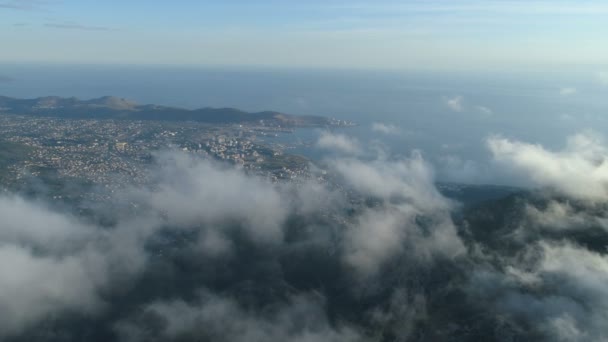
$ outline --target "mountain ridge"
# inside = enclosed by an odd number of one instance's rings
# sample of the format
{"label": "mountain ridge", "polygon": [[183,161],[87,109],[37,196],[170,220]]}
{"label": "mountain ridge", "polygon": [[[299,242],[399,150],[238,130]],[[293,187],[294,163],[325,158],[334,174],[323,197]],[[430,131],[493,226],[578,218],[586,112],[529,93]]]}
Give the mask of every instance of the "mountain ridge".
{"label": "mountain ridge", "polygon": [[121,97],[107,96],[85,100],[81,100],[75,97],[68,97],[48,96],[29,99],[22,99],[4,96],[0,96],[0,113],[18,114],[45,117],[54,117],[70,119],[108,119],[131,120],[180,121],[192,121],[221,124],[240,123],[258,123],[272,126],[311,127],[349,125],[348,123],[338,120],[320,116],[304,115],[293,115],[275,111],[248,112],[231,107],[218,108],[206,107],[195,109],[189,109],[151,104],[140,105],[133,101]]}

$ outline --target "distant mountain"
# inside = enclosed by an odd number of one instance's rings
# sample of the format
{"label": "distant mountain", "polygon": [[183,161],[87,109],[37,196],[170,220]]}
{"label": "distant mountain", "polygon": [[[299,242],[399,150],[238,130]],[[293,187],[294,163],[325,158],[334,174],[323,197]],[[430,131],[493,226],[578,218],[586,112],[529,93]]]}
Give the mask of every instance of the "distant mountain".
{"label": "distant mountain", "polygon": [[345,122],[318,116],[298,116],[272,111],[267,111],[251,113],[232,108],[204,108],[192,110],[156,105],[140,105],[132,101],[117,97],[109,96],[88,100],[81,100],[73,97],[65,98],[52,96],[32,99],[22,99],[0,96],[0,113],[6,113],[47,117],[54,117],[72,119],[112,119],[135,120],[184,121],[192,121],[221,124],[232,123],[261,123],[272,126],[300,127],[349,125]]}

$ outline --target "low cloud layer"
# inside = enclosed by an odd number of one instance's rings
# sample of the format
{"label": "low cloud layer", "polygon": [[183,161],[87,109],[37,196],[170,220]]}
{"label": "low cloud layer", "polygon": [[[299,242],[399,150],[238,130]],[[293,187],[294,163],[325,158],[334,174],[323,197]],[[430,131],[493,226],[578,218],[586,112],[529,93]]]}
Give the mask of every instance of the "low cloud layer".
{"label": "low cloud layer", "polygon": [[497,137],[490,138],[487,142],[489,148],[497,162],[523,175],[538,186],[554,188],[568,195],[583,199],[599,199],[603,200],[608,198],[608,175],[607,148],[601,139],[588,132],[570,137],[565,148],[559,151],[546,150],[543,146]]}
{"label": "low cloud layer", "polygon": [[522,260],[505,265],[505,272],[479,270],[473,275],[471,286],[480,295],[482,300],[491,302],[494,309],[506,314],[516,321],[521,320],[530,324],[537,333],[555,341],[599,341],[606,338],[608,331],[604,323],[608,318],[606,314],[606,292],[604,284],[608,279],[608,259],[602,255],[571,244],[559,244],[542,242],[526,249],[522,254]]}
{"label": "low cloud layer", "polygon": [[[463,252],[464,248],[449,217],[450,203],[438,193],[433,183],[433,172],[418,153],[414,153],[409,159],[392,161],[380,159],[372,161],[365,161],[349,158],[331,160],[330,166],[349,186],[363,194],[380,200],[383,206],[365,210],[354,226],[346,233],[347,241],[347,250],[346,261],[364,274],[374,273],[385,261],[404,253],[407,249],[409,255],[420,260],[429,260],[435,255],[454,257]],[[422,227],[415,219],[422,216],[428,217],[431,223],[429,227]]]}
{"label": "low cloud layer", "polygon": [[[247,342],[278,341],[295,341],[299,342],[312,341],[347,342],[362,341],[362,337],[354,330],[348,327],[332,327],[329,323],[323,298],[313,295],[302,295],[289,298],[285,304],[264,312],[258,312],[247,310],[234,300],[216,295],[207,291],[201,290],[196,301],[190,303],[180,300],[152,303],[143,308],[142,314],[122,323],[118,327],[123,339],[131,341],[152,341],[175,340],[186,336],[199,340]],[[166,322],[162,328],[156,326],[154,319]]]}
{"label": "low cloud layer", "polygon": [[[334,149],[334,154],[318,164],[310,179],[287,183],[271,183],[265,178],[235,167],[176,151],[158,153],[150,170],[151,184],[118,192],[114,206],[88,216],[77,215],[39,199],[7,194],[0,197],[0,324],[0,338],[21,341],[43,340],[195,341],[413,341],[458,339],[463,341],[490,340],[598,341],[607,338],[606,322],[608,219],[605,194],[598,190],[604,178],[580,177],[602,169],[605,148],[600,140],[587,133],[572,137],[564,151],[550,151],[543,147],[496,137],[487,142],[498,162],[513,168],[539,186],[554,187],[556,191],[519,192],[467,208],[443,196],[436,186],[432,166],[416,151],[403,158],[372,150],[354,155],[350,149]],[[324,133],[318,144],[345,140],[354,145],[362,146],[355,138]]]}
{"label": "low cloud layer", "polygon": [[0,324],[0,339],[23,330],[50,315],[74,312],[85,314],[97,314],[105,304],[100,292],[111,290],[113,283],[124,276],[131,277],[136,275],[143,269],[145,262],[141,242],[138,238],[140,224],[148,226],[149,222],[129,221],[110,230],[104,230],[84,222],[68,214],[58,213],[42,205],[30,202],[18,197],[1,197],[0,202],[0,215],[4,218],[0,228],[0,301],[0,313],[3,318]]}
{"label": "low cloud layer", "polygon": [[358,141],[353,138],[349,137],[344,134],[336,134],[329,132],[325,131],[321,133],[321,135],[316,144],[319,148],[339,153],[344,153],[354,155],[359,154],[363,151]]}
{"label": "low cloud layer", "polygon": [[[406,159],[388,161],[378,157],[370,163],[351,157],[359,144],[355,139],[325,133],[319,140],[319,145],[335,148],[336,157],[326,165],[326,174],[357,192],[356,198],[368,198],[376,204],[351,206],[345,192],[333,190],[313,179],[300,184],[273,184],[265,179],[225,165],[176,152],[161,153],[156,156],[150,187],[129,189],[115,195],[133,208],[117,212],[110,226],[104,226],[18,196],[0,197],[0,213],[4,218],[0,228],[0,276],[0,315],[8,318],[2,320],[2,337],[26,335],[51,316],[84,315],[108,322],[103,328],[127,341],[150,340],[145,325],[149,316],[156,317],[158,336],[169,339],[187,336],[229,340],[361,341],[363,331],[353,323],[330,320],[326,311],[333,299],[326,303],[320,289],[296,290],[278,286],[287,280],[274,269],[280,266],[284,255],[292,255],[297,259],[314,251],[326,266],[335,270],[322,277],[337,277],[336,283],[356,278],[351,295],[377,281],[395,259],[401,257],[414,258],[418,264],[432,265],[436,258],[450,260],[465,252],[449,214],[451,205],[433,186],[433,172],[417,153]],[[202,275],[200,281],[187,281],[191,290],[172,293],[172,298],[160,300],[154,295],[138,304],[145,318],[130,310],[110,319],[116,297],[127,296],[131,287],[155,288],[155,282],[140,283],[141,277],[160,277],[165,282],[178,281],[186,275],[170,264],[180,258]],[[247,267],[270,278],[249,278],[242,271],[224,275],[237,287],[253,281],[251,290],[274,289],[281,297],[268,301],[269,308],[255,306],[252,311],[245,306],[242,290],[235,289],[231,296],[220,294],[215,284],[220,279],[197,267],[215,268],[227,263]],[[310,276],[306,259],[294,264],[287,259],[285,272]],[[182,296],[189,292],[200,294],[195,302]],[[157,268],[166,264],[169,269],[157,274]],[[227,321],[231,322],[227,331],[220,329]],[[199,332],[200,324],[208,327]]]}

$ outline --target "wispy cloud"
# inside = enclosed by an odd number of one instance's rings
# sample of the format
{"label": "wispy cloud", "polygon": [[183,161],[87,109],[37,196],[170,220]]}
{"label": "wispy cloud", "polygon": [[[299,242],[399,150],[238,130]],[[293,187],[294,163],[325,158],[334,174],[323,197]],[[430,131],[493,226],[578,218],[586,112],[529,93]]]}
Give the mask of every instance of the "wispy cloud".
{"label": "wispy cloud", "polygon": [[45,9],[45,5],[49,4],[49,1],[39,0],[6,0],[4,1],[0,0],[0,9],[6,9],[26,11],[39,11]]}
{"label": "wispy cloud", "polygon": [[491,116],[494,114],[493,110],[485,106],[477,105],[479,106],[476,106],[477,111],[479,111],[482,115],[487,116]]}
{"label": "wispy cloud", "polygon": [[94,31],[107,31],[111,30],[111,28],[103,26],[92,26],[73,23],[47,23],[43,25],[48,28],[62,29],[71,30]]}
{"label": "wispy cloud", "polygon": [[387,135],[396,135],[400,133],[401,129],[397,126],[393,124],[386,124],[378,122],[376,122],[372,124],[372,131],[379,133],[381,133]]}
{"label": "wispy cloud", "polygon": [[433,1],[426,2],[418,1],[409,3],[381,2],[370,4],[346,4],[335,6],[330,6],[331,8],[372,13],[389,11],[393,13],[404,12],[410,13],[415,12],[433,13],[458,12],[518,13],[553,14],[581,14],[598,15],[608,13],[608,5],[600,3],[582,3],[574,1],[557,2],[545,1],[503,1],[491,0],[489,1]]}

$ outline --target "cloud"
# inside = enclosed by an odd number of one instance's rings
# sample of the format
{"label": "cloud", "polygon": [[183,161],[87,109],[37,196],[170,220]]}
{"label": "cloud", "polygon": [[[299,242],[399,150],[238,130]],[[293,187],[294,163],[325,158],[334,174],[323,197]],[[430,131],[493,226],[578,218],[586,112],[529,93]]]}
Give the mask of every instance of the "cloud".
{"label": "cloud", "polygon": [[56,315],[69,312],[84,314],[96,314],[103,308],[104,302],[101,292],[110,290],[118,280],[135,274],[140,271],[145,263],[145,257],[140,242],[137,237],[139,233],[137,220],[126,223],[108,231],[80,221],[70,215],[57,212],[18,197],[0,197],[0,214],[3,218],[0,228],[0,314],[3,318],[0,324],[0,338],[10,336],[18,333],[50,315]]}
{"label": "cloud", "polygon": [[520,234],[533,234],[539,231],[572,233],[581,232],[587,232],[598,229],[608,232],[608,219],[601,210],[601,204],[592,203],[581,207],[581,203],[571,203],[571,200],[562,200],[552,199],[541,205],[527,204],[525,207],[525,221],[522,225]]}
{"label": "cloud", "polygon": [[491,2],[468,1],[464,1],[459,3],[437,2],[425,3],[397,3],[383,2],[376,4],[367,4],[362,3],[333,5],[332,8],[361,11],[363,13],[389,13],[393,14],[398,13],[422,12],[429,13],[462,12],[471,13],[482,12],[493,13],[503,15],[506,13],[517,14],[528,14],[532,13],[539,14],[585,14],[600,15],[608,12],[608,6],[600,3],[589,3],[579,4],[566,2],[554,3],[543,1],[531,1],[524,3],[512,1],[506,2],[495,1]]}
{"label": "cloud", "polygon": [[413,152],[411,157],[399,160],[389,160],[379,159],[371,161],[367,161],[351,158],[329,160],[330,168],[341,176],[343,180],[355,189],[366,195],[389,200],[394,199],[411,201],[418,204],[422,207],[443,207],[447,205],[446,201],[436,190],[433,184],[433,170],[423,159],[419,152]]}
{"label": "cloud", "polygon": [[[144,308],[141,317],[135,317],[129,321],[121,323],[118,328],[124,340],[133,341],[143,341],[172,340],[186,336],[198,340],[258,342],[267,341],[286,341],[313,342],[317,341],[342,342],[353,342],[363,340],[358,332],[348,327],[335,327],[330,324],[324,306],[323,299],[313,295],[301,295],[290,298],[288,302],[278,307],[270,307],[258,312],[245,309],[232,299],[219,296],[203,290],[197,302],[190,303],[179,300],[151,303]],[[146,326],[146,320],[150,321],[152,329]],[[162,324],[158,324],[159,319]]]}
{"label": "cloud", "polygon": [[551,187],[571,196],[582,199],[608,199],[608,170],[607,149],[600,138],[588,133],[582,133],[569,138],[566,148],[561,151],[550,151],[539,145],[520,142],[498,137],[489,138],[487,144],[497,162],[529,178],[536,186]]}
{"label": "cloud", "polygon": [[565,96],[573,95],[577,93],[578,91],[576,88],[572,87],[565,87],[560,89],[560,95]]}
{"label": "cloud", "polygon": [[[16,336],[25,339],[61,331],[65,339],[80,340],[85,333],[120,337],[123,341],[200,340],[237,341],[314,341],[407,340],[412,336],[463,338],[475,332],[476,336],[507,336],[524,340],[597,340],[605,334],[608,263],[602,240],[607,233],[604,203],[574,191],[580,184],[564,187],[560,196],[523,194],[463,210],[436,190],[433,167],[416,151],[405,157],[367,151],[365,155],[335,154],[312,167],[311,177],[288,183],[273,183],[257,173],[181,152],[165,151],[154,155],[149,184],[117,193],[111,202],[129,203],[128,208],[112,214],[113,223],[103,226],[90,219],[54,209],[40,201],[27,200],[17,196],[0,196],[0,338]],[[572,137],[564,151],[553,152],[539,146],[496,137],[487,140],[497,160],[531,176],[549,172],[554,185],[580,172],[587,175],[606,151],[600,140],[588,133]],[[448,165],[468,166],[463,160],[447,160]],[[588,240],[599,241],[597,249],[591,250]],[[599,227],[590,238],[580,236]]]}
{"label": "cloud", "polygon": [[387,135],[396,135],[400,134],[401,130],[398,126],[391,124],[386,124],[378,122],[376,122],[372,124],[372,131],[379,133],[381,133]]}
{"label": "cloud", "polygon": [[4,8],[5,9],[19,10],[26,11],[36,11],[43,10],[48,3],[50,2],[42,0],[7,0],[3,1],[0,1],[0,9]]}
{"label": "cloud", "polygon": [[72,30],[91,31],[107,31],[111,30],[111,28],[103,26],[91,26],[73,23],[46,23],[43,27],[58,29]]}
{"label": "cloud", "polygon": [[349,154],[354,155],[360,154],[362,150],[359,143],[356,139],[349,137],[343,134],[335,134],[324,130],[321,134],[316,144],[320,148],[336,152]]}
{"label": "cloud", "polygon": [[607,335],[608,331],[604,323],[608,317],[605,309],[608,304],[606,300],[607,290],[603,285],[608,279],[608,260],[605,256],[568,243],[557,244],[541,242],[524,250],[519,261],[504,265],[506,272],[501,274],[495,271],[476,271],[472,279],[472,288],[487,297],[483,300],[490,300],[501,315],[518,319],[522,319],[546,336],[548,340],[565,341],[599,341]]}
{"label": "cloud", "polygon": [[[167,152],[156,155],[159,167],[153,172],[156,185],[154,191],[135,191],[135,198],[138,203],[144,203],[148,209],[162,214],[168,224],[175,226],[188,228],[195,227],[222,227],[229,223],[241,225],[253,239],[268,242],[276,242],[282,239],[282,226],[288,214],[289,206],[275,186],[261,178],[245,175],[242,171],[206,160],[178,153]],[[221,232],[216,232],[213,238],[217,238]]]}
{"label": "cloud", "polygon": [[73,245],[77,245],[89,239],[93,228],[79,222],[74,218],[47,209],[43,206],[28,202],[19,197],[15,197],[7,198],[0,198],[0,216],[3,217],[2,228],[0,231],[0,241],[7,243],[19,245],[29,245],[38,249],[56,252],[62,252],[63,247]]}
{"label": "cloud", "polygon": [[26,328],[30,324],[48,315],[66,310],[88,313],[98,309],[101,301],[96,292],[97,285],[95,279],[100,276],[91,273],[96,270],[91,268],[81,258],[70,256],[61,258],[36,256],[34,252],[25,248],[14,245],[5,245],[0,248],[0,273],[3,277],[0,281],[0,310],[3,318],[0,324],[0,337],[5,337],[9,334],[14,333]]}
{"label": "cloud", "polygon": [[[380,155],[368,160],[337,156],[320,166],[325,169],[300,182],[276,183],[234,167],[173,150],[155,154],[148,185],[116,192],[111,200],[89,217],[80,217],[19,196],[0,196],[0,317],[0,337],[31,337],[61,331],[68,339],[81,340],[81,331],[92,331],[106,337],[118,333],[125,341],[186,339],[207,339],[233,341],[287,340],[299,341],[356,341],[371,338],[369,332],[384,330],[405,337],[414,331],[416,321],[425,319],[426,299],[420,290],[407,288],[399,279],[385,279],[386,275],[419,270],[422,278],[440,261],[451,262],[467,252],[451,218],[452,204],[435,189],[432,169],[417,152],[407,158],[387,159]],[[98,211],[111,214],[110,224],[97,224]],[[351,304],[360,308],[353,319]],[[334,290],[342,294],[338,302]]]}
{"label": "cloud", "polygon": [[445,98],[444,100],[446,104],[452,111],[457,112],[462,112],[464,108],[463,102],[464,100],[462,96],[456,96],[452,98]]}
{"label": "cloud", "polygon": [[464,246],[457,235],[456,230],[448,216],[444,215],[438,215],[430,218],[430,223],[428,227],[419,225],[416,220],[425,216],[412,206],[406,205],[396,205],[377,210],[369,210],[359,217],[346,234],[346,251],[344,257],[345,263],[350,266],[361,276],[370,277],[382,272],[382,268],[388,261],[400,258],[415,260],[420,263],[427,264],[433,261],[434,257],[452,259],[464,253]]}
{"label": "cloud", "polygon": [[[463,247],[449,216],[450,203],[435,189],[432,169],[422,158],[420,154],[415,152],[409,159],[391,161],[380,159],[372,161],[363,161],[350,158],[329,161],[330,169],[339,175],[349,186],[358,191],[364,196],[371,196],[382,201],[382,205],[364,210],[346,234],[346,250],[345,261],[362,275],[367,276],[376,274],[385,262],[407,251],[411,256],[427,261],[438,255],[452,258],[463,252]],[[428,226],[423,227],[416,221],[421,217],[426,217],[429,221]]]}
{"label": "cloud", "polygon": [[476,106],[477,111],[478,111],[483,115],[488,117],[493,115],[494,113],[490,108],[483,106]]}

